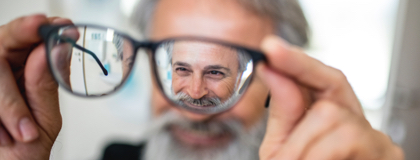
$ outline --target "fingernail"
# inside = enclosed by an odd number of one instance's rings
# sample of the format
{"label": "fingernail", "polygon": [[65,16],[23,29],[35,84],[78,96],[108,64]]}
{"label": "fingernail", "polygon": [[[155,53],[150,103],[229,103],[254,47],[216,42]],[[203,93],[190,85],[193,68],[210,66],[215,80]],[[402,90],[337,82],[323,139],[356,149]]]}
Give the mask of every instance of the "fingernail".
{"label": "fingernail", "polygon": [[21,119],[19,126],[20,126],[20,131],[24,142],[28,142],[33,140],[37,138],[38,136],[38,131],[34,124],[29,118],[25,117],[26,118]]}
{"label": "fingernail", "polygon": [[268,35],[270,36],[265,37],[262,42],[261,46],[262,50],[269,54],[275,52],[279,50],[279,46],[280,46],[287,49],[288,48],[290,47],[289,43],[277,36],[273,35]]}

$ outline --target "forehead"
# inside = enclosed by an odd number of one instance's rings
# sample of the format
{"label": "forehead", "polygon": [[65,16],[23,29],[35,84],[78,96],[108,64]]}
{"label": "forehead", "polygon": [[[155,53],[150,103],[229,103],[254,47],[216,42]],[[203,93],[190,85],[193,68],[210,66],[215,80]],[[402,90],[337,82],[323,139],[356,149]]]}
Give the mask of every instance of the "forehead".
{"label": "forehead", "polygon": [[237,50],[226,46],[216,44],[212,44],[204,42],[183,41],[181,42],[175,42],[173,48],[173,62],[180,61],[188,63],[194,63],[194,65],[214,65],[219,64],[225,66],[234,66],[238,64],[238,55]]}
{"label": "forehead", "polygon": [[157,40],[171,37],[184,36],[200,36],[218,39],[254,48],[258,48],[259,45],[262,39],[265,35],[273,33],[273,28],[269,19],[255,14],[240,4],[235,0],[161,0],[157,3],[151,24],[151,38]]}
{"label": "forehead", "polygon": [[188,53],[200,55],[201,54],[211,54],[220,55],[220,56],[228,54],[228,55],[233,54],[237,55],[235,54],[239,51],[237,49],[223,45],[215,43],[200,41],[192,41],[186,40],[184,41],[180,40],[182,41],[177,41],[173,43],[174,54],[179,52],[184,53]]}

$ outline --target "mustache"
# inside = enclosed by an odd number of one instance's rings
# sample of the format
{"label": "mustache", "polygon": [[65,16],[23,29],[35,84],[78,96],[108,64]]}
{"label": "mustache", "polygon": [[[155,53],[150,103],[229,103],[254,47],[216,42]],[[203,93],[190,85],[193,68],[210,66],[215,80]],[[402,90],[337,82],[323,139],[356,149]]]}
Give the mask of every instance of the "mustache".
{"label": "mustache", "polygon": [[199,106],[205,106],[203,107],[210,106],[217,106],[222,104],[220,98],[216,97],[204,97],[199,99],[195,99],[190,96],[187,94],[183,92],[181,92],[175,95],[175,100],[179,102],[179,103],[183,103],[187,102],[194,105]]}

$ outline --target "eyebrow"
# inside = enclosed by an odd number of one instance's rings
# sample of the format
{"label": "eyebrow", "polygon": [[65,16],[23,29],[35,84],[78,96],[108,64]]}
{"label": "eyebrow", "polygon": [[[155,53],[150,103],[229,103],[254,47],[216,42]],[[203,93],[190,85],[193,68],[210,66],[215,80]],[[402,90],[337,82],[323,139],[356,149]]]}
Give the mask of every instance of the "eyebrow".
{"label": "eyebrow", "polygon": [[173,66],[177,65],[180,66],[191,67],[191,65],[187,63],[183,62],[180,62],[178,61],[174,63]]}

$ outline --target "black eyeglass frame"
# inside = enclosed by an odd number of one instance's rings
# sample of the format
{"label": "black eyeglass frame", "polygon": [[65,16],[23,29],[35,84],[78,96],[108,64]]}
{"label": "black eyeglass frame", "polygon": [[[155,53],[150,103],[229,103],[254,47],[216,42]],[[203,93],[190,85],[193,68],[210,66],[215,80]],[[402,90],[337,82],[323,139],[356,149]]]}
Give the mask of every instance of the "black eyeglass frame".
{"label": "black eyeglass frame", "polygon": [[[151,58],[151,65],[154,76],[159,88],[163,94],[164,90],[162,85],[159,80],[160,78],[156,66],[156,59],[155,55],[157,48],[163,44],[171,41],[184,40],[194,40],[213,43],[231,47],[242,50],[248,53],[252,60],[254,70],[258,62],[262,61],[267,63],[267,58],[262,52],[235,44],[215,39],[200,37],[189,36],[168,38],[163,40],[157,41],[138,41],[127,35],[112,28],[95,25],[87,24],[69,24],[65,25],[43,25],[39,27],[38,32],[42,39],[44,40],[47,54],[46,54],[49,64],[49,68],[53,75],[55,79],[59,84],[61,83],[58,78],[54,73],[52,66],[51,67],[52,62],[49,49],[49,45],[48,41],[55,32],[64,27],[90,27],[98,29],[113,29],[114,33],[130,41],[133,47],[133,66],[136,64],[136,60],[137,54],[139,49],[144,48],[150,51],[148,53]],[[86,95],[73,92],[64,84],[60,84],[65,86],[64,89],[74,95],[82,97],[102,97],[113,93],[119,90],[125,83],[127,78],[131,75],[132,67],[130,67],[129,71],[120,84],[116,86],[114,90],[107,93],[103,95]],[[85,52],[92,52],[74,43],[72,43],[73,46]],[[93,54],[87,53],[94,57],[98,64],[104,70],[103,66],[96,56]],[[255,72],[251,72],[251,83],[253,80]],[[164,96],[169,102],[173,103],[166,95]],[[106,75],[105,70],[104,73]]]}

